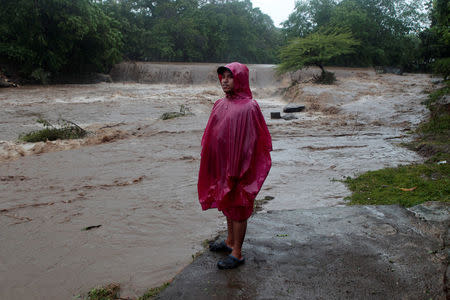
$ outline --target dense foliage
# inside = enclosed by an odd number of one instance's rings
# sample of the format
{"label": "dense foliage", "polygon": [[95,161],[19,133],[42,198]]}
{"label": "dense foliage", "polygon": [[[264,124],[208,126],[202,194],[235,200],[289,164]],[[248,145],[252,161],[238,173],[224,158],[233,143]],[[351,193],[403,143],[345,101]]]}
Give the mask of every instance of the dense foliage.
{"label": "dense foliage", "polygon": [[340,1],[334,0],[310,0],[297,2],[295,10],[283,24],[283,30],[286,41],[290,41],[294,38],[303,38],[314,32],[338,30],[344,28],[349,30],[353,38],[359,41],[359,45],[355,47],[353,55],[338,55],[331,59],[330,63],[349,66],[363,66],[386,65],[401,66],[408,69],[417,69],[418,63],[420,41],[416,33],[420,31],[426,22],[422,1],[392,0],[344,0]]}
{"label": "dense foliage", "polygon": [[279,66],[279,70],[282,71],[297,70],[309,66],[317,66],[325,73],[323,65],[335,57],[355,52],[354,47],[360,44],[359,42],[352,38],[351,33],[347,32],[328,32],[330,33],[315,32],[303,38],[295,38],[285,47],[281,51],[280,57],[282,62]]}
{"label": "dense foliage", "polygon": [[[2,0],[0,12],[0,67],[7,65],[20,69],[22,75],[43,81],[62,73],[107,72],[113,64],[123,59],[149,61],[223,62],[240,61],[247,63],[279,63],[280,49],[285,46],[283,53],[296,47],[288,43],[299,44],[300,38],[315,39],[316,45],[312,55],[316,56],[318,48],[325,52],[317,54],[327,58],[320,63],[351,66],[367,66],[384,65],[399,66],[409,70],[422,70],[427,66],[434,65],[436,71],[448,76],[450,72],[449,46],[450,38],[448,15],[449,9],[448,0],[298,0],[295,9],[280,29],[276,28],[271,18],[252,6],[251,0]],[[350,41],[356,41],[349,52],[334,46],[333,51],[327,48],[333,38],[329,32],[348,32]],[[286,67],[291,68],[304,63],[303,59]],[[428,17],[424,8],[424,1],[428,1]],[[286,56],[281,54],[282,63],[286,63]]]}
{"label": "dense foliage", "polygon": [[0,62],[19,65],[23,73],[36,79],[43,81],[52,73],[61,72],[80,72],[97,70],[106,71],[110,65],[120,60],[121,34],[117,28],[117,22],[108,16],[96,5],[89,0],[37,0],[33,1],[27,0],[2,0],[0,12]]}
{"label": "dense foliage", "polygon": [[450,2],[447,0],[433,0],[430,14],[431,28],[424,30],[421,34],[421,38],[424,44],[423,51],[423,58],[425,62],[432,63],[435,72],[442,74],[447,80],[450,76],[450,22],[449,18],[450,12]]}
{"label": "dense foliage", "polygon": [[108,71],[111,66],[122,59],[153,61],[187,61],[204,62],[237,60],[247,63],[274,63],[281,40],[281,32],[273,25],[273,21],[258,9],[253,8],[250,1],[226,0],[207,1],[203,0],[102,0],[2,0],[0,15],[0,62],[19,65],[23,74],[44,81],[50,75],[61,73],[78,73],[94,71]]}
{"label": "dense foliage", "polygon": [[237,60],[248,63],[273,63],[276,59],[277,52],[281,39],[281,33],[273,24],[271,18],[252,6],[251,1],[223,0],[210,1],[192,0],[158,0],[150,1],[142,0],[138,1],[124,0],[120,1],[110,0],[103,0],[102,6],[109,16],[119,20],[124,38],[124,56],[128,59],[150,61],[183,61],[208,62]]}

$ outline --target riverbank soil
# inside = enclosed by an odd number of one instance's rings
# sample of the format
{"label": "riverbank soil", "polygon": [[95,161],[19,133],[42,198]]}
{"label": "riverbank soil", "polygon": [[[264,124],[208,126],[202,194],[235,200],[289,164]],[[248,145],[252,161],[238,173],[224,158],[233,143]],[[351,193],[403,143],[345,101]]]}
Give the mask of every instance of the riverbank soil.
{"label": "riverbank soil", "polygon": [[[192,255],[203,249],[201,242],[212,237],[225,228],[224,218],[215,210],[202,212],[198,202],[196,188],[202,135],[213,104],[223,94],[217,82],[201,81],[214,75],[217,64],[147,64],[121,65],[129,82],[104,83],[88,85],[25,86],[0,90],[0,255],[0,299],[69,299],[94,287],[114,283],[120,284],[122,297],[139,297],[150,287],[159,286],[172,278],[192,261]],[[391,75],[377,75],[373,70],[334,68],[338,82],[330,87],[310,83],[312,69],[300,74],[300,84],[289,89],[273,78],[272,66],[250,66],[253,95],[260,105],[273,139],[272,169],[257,199],[275,197],[263,207],[263,211],[324,208],[345,206],[345,197],[351,194],[340,179],[365,171],[422,161],[421,156],[397,144],[411,140],[410,131],[428,114],[421,102],[427,98],[425,92],[431,85],[429,76],[421,74]],[[35,121],[40,118],[53,122],[61,118],[75,123],[90,132],[86,139],[32,143],[17,142],[19,134],[42,128]],[[305,112],[295,113],[297,120],[270,120],[270,112],[281,111],[288,101],[306,105]],[[162,114],[180,111],[182,105],[187,113],[183,116],[166,120],[161,119]]]}
{"label": "riverbank soil", "polygon": [[257,215],[250,220],[247,235],[243,249],[246,260],[245,264],[234,270],[219,270],[216,266],[217,261],[225,256],[207,251],[176,277],[172,283],[159,295],[158,299],[341,299],[448,299],[448,259],[450,236],[448,231],[450,206],[437,203],[430,203],[415,207],[410,211],[398,206],[358,206],[321,208],[286,211],[275,211]]}

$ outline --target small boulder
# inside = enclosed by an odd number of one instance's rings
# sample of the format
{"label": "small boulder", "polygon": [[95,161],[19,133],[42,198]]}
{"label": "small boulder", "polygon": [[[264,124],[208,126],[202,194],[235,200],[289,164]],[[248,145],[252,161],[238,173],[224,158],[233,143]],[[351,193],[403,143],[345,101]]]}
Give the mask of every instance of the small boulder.
{"label": "small boulder", "polygon": [[401,68],[392,66],[376,66],[375,69],[376,73],[379,74],[385,74],[387,73],[399,75],[403,75],[403,71]]}
{"label": "small boulder", "polygon": [[5,77],[4,78],[0,72],[0,87],[2,88],[13,87],[17,87],[17,85],[15,83],[11,82]]}
{"label": "small boulder", "polygon": [[279,112],[271,112],[271,119],[281,119],[281,113]]}
{"label": "small boulder", "polygon": [[303,105],[292,104],[288,104],[283,108],[283,112],[288,113],[300,112],[304,110],[305,108],[305,106]]}
{"label": "small boulder", "polygon": [[281,117],[281,118],[285,120],[289,120],[298,119],[298,117],[293,114],[289,113],[284,115]]}
{"label": "small boulder", "polygon": [[403,70],[401,68],[389,66],[384,66],[383,69],[384,73],[389,73],[397,75],[403,75]]}

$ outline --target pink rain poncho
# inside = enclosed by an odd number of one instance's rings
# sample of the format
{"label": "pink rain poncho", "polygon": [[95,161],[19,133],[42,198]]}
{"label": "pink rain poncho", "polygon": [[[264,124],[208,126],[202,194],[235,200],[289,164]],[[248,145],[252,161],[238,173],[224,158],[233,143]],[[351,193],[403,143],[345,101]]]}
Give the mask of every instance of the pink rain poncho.
{"label": "pink rain poncho", "polygon": [[[259,106],[256,101],[252,99],[252,95],[249,85],[249,71],[245,65],[238,63],[232,63],[225,66],[233,73],[234,87],[234,95],[220,99],[215,102],[202,139],[201,161],[198,182],[198,188],[199,200],[203,210],[217,208],[232,220],[241,221],[248,219],[253,211],[254,200],[267,176],[271,166],[270,152],[272,148],[271,138]],[[218,78],[221,80],[221,73]]]}

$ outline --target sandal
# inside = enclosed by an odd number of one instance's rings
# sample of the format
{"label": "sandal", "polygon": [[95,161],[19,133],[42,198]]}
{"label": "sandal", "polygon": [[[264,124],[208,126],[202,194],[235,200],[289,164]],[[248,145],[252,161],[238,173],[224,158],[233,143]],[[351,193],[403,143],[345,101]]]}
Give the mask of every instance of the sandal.
{"label": "sandal", "polygon": [[245,262],[245,258],[243,258],[240,260],[230,254],[225,259],[218,262],[217,265],[219,269],[231,269],[236,268],[242,264],[246,263]]}
{"label": "sandal", "polygon": [[231,248],[227,245],[225,241],[220,241],[222,242],[216,242],[212,244],[210,244],[209,249],[210,251],[217,252],[231,252],[232,250],[232,248]]}

